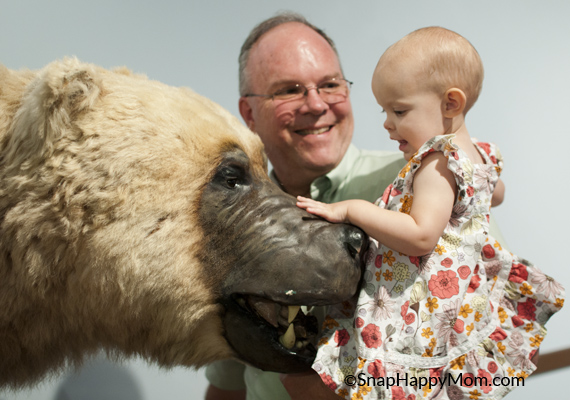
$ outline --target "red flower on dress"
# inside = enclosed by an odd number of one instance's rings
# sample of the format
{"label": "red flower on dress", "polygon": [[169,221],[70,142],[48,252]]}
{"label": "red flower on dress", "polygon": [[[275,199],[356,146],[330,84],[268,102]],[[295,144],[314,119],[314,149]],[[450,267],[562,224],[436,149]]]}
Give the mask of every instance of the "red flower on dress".
{"label": "red flower on dress", "polygon": [[534,349],[536,350],[532,350],[529,354],[529,357],[528,357],[531,361],[532,359],[535,355],[537,353],[538,349]]}
{"label": "red flower on dress", "polygon": [[526,323],[518,316],[516,315],[511,318],[514,327],[518,327]]}
{"label": "red flower on dress", "polygon": [[391,196],[393,196],[394,197],[399,195],[403,193],[402,192],[396,188],[393,188],[391,192]]}
{"label": "red flower on dress", "polygon": [[408,299],[401,307],[401,314],[402,318],[406,318],[405,317],[407,313],[410,301]]}
{"label": "red flower on dress", "polygon": [[378,348],[382,343],[380,330],[378,326],[374,324],[369,324],[362,330],[361,335],[363,340],[367,348]]}
{"label": "red flower on dress", "polygon": [[381,201],[386,204],[388,203],[391,190],[392,190],[393,184],[390,184],[385,190],[383,193]]}
{"label": "red flower on dress", "polygon": [[340,347],[346,345],[350,338],[350,336],[347,330],[343,329],[339,331],[336,331],[334,335],[334,339],[337,344],[337,347]]}
{"label": "red flower on dress", "polygon": [[378,360],[378,359],[368,365],[368,373],[376,379],[380,377],[384,377],[385,375],[385,371],[380,360]]}
{"label": "red flower on dress", "polygon": [[460,277],[460,278],[464,280],[468,278],[471,272],[471,269],[466,265],[464,265],[458,268],[458,273]]}
{"label": "red flower on dress", "polygon": [[480,283],[481,279],[479,275],[473,275],[470,282],[467,292],[469,293],[473,293],[480,285]]}
{"label": "red flower on dress", "polygon": [[414,256],[409,256],[410,262],[415,265],[415,266],[419,268],[420,261],[420,257]]}
{"label": "red flower on dress", "polygon": [[458,283],[459,279],[454,271],[448,270],[450,271],[438,271],[437,275],[432,275],[428,284],[429,289],[433,295],[441,299],[451,298],[453,296],[459,293],[459,287]]}
{"label": "red flower on dress", "polygon": [[464,321],[459,318],[457,318],[454,324],[453,329],[453,330],[459,334],[463,332],[464,330]]}
{"label": "red flower on dress", "polygon": [[489,244],[488,244],[483,247],[482,252],[485,260],[491,259],[495,257],[495,251],[491,245]]}
{"label": "red flower on dress", "polygon": [[355,320],[355,326],[356,328],[360,328],[364,326],[364,321],[361,317],[357,317]]}
{"label": "red flower on dress", "polygon": [[536,320],[536,316],[535,314],[536,308],[535,304],[536,300],[531,298],[526,301],[522,303],[518,303],[517,307],[517,311],[519,316],[524,319],[531,320]]}
{"label": "red flower on dress", "polygon": [[468,186],[466,190],[467,195],[468,197],[472,197],[474,193],[474,188],[472,186]]}
{"label": "red flower on dress", "polygon": [[406,400],[406,396],[404,391],[402,387],[398,386],[393,386],[391,387],[392,395],[392,399],[395,400]]}
{"label": "red flower on dress", "polygon": [[477,377],[482,379],[477,381],[481,383],[480,387],[481,389],[485,394],[489,393],[492,389],[492,379],[491,375],[487,372],[479,368]]}
{"label": "red flower on dress", "polygon": [[505,339],[507,337],[507,333],[502,329],[503,328],[497,327],[494,332],[490,335],[490,338],[495,341],[498,342]]}
{"label": "red flower on dress", "polygon": [[[475,382],[475,379],[473,374],[471,373],[466,373],[464,374],[463,375],[463,379],[461,379],[462,386],[470,388],[474,386]],[[470,385],[466,384],[466,382],[470,382]]]}
{"label": "red flower on dress", "polygon": [[522,283],[522,282],[527,280],[528,278],[528,274],[527,267],[523,264],[518,263],[520,264],[513,264],[508,279],[513,282],[518,283]]}
{"label": "red flower on dress", "polygon": [[320,376],[324,384],[330,388],[331,390],[335,391],[337,387],[337,384],[333,381],[332,376],[322,373]]}
{"label": "red flower on dress", "polygon": [[415,314],[411,312],[407,314],[406,315],[404,318],[406,324],[408,325],[412,324],[415,320]]}
{"label": "red flower on dress", "polygon": [[382,266],[382,255],[380,254],[378,254],[375,259],[375,267],[377,268],[381,268]]}
{"label": "red flower on dress", "polygon": [[497,364],[493,361],[490,361],[488,364],[487,368],[490,373],[493,374],[496,372],[497,372],[498,368]]}
{"label": "red flower on dress", "polygon": [[453,260],[451,258],[447,257],[441,263],[441,265],[447,268],[451,267],[452,263],[453,265]]}
{"label": "red flower on dress", "polygon": [[491,149],[490,144],[485,142],[478,142],[477,145],[483,149],[488,155],[490,155]]}

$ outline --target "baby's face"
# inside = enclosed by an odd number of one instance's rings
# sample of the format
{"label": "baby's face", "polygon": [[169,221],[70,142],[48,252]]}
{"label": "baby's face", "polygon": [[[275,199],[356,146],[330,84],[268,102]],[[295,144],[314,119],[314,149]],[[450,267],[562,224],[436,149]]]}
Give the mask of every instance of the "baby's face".
{"label": "baby's face", "polygon": [[416,74],[414,68],[402,63],[392,63],[378,64],[373,76],[372,85],[374,96],[386,115],[384,127],[389,133],[391,139],[399,142],[399,148],[404,154],[405,159],[409,160],[420,147],[429,139],[435,136],[450,133],[445,125],[442,107],[446,106],[441,95],[429,89],[415,78]]}

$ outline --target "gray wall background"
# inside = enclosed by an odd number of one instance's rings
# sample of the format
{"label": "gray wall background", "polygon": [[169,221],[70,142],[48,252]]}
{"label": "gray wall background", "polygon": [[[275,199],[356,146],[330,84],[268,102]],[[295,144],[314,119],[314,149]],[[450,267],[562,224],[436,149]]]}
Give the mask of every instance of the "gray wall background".
{"label": "gray wall background", "polygon": [[[105,67],[126,66],[134,71],[174,86],[188,86],[219,103],[239,117],[237,105],[237,56],[242,42],[254,24],[282,9],[299,11],[325,30],[337,43],[346,76],[355,82],[351,96],[356,120],[355,144],[367,148],[397,150],[382,127],[382,118],[370,89],[371,74],[381,53],[392,43],[407,33],[422,26],[439,25],[454,30],[468,38],[481,53],[486,71],[483,93],[466,120],[472,136],[498,143],[506,160],[503,176],[507,189],[505,202],[493,212],[512,251],[529,259],[570,288],[570,270],[567,254],[570,219],[566,209],[570,193],[567,163],[569,147],[570,72],[570,3],[563,0],[530,0],[476,1],[442,0],[430,2],[419,0],[399,1],[363,0],[357,1],[323,0],[276,2],[259,0],[109,1],[54,0],[50,1],[0,0],[0,62],[12,69],[37,69],[54,60],[71,55]],[[136,359],[117,365],[98,357],[77,374],[71,373],[45,382],[33,390],[14,393],[0,391],[0,399],[23,400],[128,399],[145,400],[202,398],[206,385],[203,372],[180,368],[164,371]],[[570,378],[570,368],[527,380],[525,388],[517,390],[509,399],[567,398],[564,381]],[[548,323],[549,333],[542,345],[543,352],[570,347],[569,304]]]}

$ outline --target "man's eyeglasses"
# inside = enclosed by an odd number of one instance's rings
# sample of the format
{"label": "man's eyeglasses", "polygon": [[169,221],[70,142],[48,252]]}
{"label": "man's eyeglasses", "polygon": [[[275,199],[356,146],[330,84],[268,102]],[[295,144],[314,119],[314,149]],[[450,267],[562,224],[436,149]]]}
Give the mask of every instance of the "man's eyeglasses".
{"label": "man's eyeglasses", "polygon": [[288,102],[302,100],[308,95],[308,91],[312,89],[316,89],[322,100],[329,104],[334,104],[344,101],[348,96],[350,88],[353,82],[347,80],[342,78],[334,78],[309,87],[301,84],[292,84],[284,87],[271,94],[245,94],[244,97],[263,97],[270,98],[275,101],[284,102]]}

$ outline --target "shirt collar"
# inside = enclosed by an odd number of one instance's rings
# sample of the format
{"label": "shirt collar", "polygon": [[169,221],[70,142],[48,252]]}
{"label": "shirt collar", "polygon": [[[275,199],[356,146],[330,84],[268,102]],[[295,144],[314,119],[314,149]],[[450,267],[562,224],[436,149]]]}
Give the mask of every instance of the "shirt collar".
{"label": "shirt collar", "polygon": [[[346,152],[339,165],[328,173],[314,180],[311,185],[311,197],[315,199],[321,198],[324,194],[336,191],[341,184],[343,183],[350,172],[355,162],[359,155],[359,150],[352,144],[350,144]],[[281,185],[275,174],[274,170],[272,169],[269,175],[271,180],[281,188]]]}
{"label": "shirt collar", "polygon": [[311,197],[315,199],[321,199],[327,193],[334,193],[346,179],[350,172],[359,154],[358,149],[352,144],[350,144],[346,152],[338,166],[325,175],[314,180],[311,185]]}

